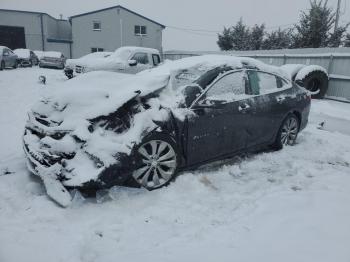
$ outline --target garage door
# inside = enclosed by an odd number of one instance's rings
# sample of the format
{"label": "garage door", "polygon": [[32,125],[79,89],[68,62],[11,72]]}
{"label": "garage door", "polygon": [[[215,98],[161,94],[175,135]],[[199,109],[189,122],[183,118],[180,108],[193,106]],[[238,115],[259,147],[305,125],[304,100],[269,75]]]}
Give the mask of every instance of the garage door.
{"label": "garage door", "polygon": [[6,46],[12,49],[22,48],[26,48],[25,40],[24,27],[20,27],[6,26],[0,25],[0,45]]}

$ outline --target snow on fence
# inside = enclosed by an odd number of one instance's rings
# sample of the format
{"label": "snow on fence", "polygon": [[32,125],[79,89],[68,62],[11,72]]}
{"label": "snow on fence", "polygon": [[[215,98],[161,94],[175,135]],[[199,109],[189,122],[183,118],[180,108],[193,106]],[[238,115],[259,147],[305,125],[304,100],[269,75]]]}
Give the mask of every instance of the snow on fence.
{"label": "snow on fence", "polygon": [[229,52],[196,52],[174,51],[168,51],[163,53],[163,59],[175,60],[187,57],[205,54],[220,54],[244,56],[255,58],[269,64],[280,66],[286,64],[294,64],[317,65],[324,67],[328,72],[330,76],[329,88],[326,95],[328,98],[332,98],[338,100],[345,100],[350,101],[350,48],[322,48],[318,49],[297,49],[291,50],[251,51]]}

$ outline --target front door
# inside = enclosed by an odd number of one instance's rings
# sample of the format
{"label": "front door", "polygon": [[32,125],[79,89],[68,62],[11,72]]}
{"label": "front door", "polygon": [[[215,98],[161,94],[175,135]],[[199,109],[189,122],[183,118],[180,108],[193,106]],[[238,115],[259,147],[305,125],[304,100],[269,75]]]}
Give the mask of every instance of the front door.
{"label": "front door", "polygon": [[233,152],[243,149],[246,145],[246,141],[245,122],[248,117],[249,103],[246,93],[246,79],[244,71],[230,72],[224,75],[205,90],[205,91],[194,104],[192,108],[194,115],[188,118],[187,153],[188,165],[193,165],[224,156]]}

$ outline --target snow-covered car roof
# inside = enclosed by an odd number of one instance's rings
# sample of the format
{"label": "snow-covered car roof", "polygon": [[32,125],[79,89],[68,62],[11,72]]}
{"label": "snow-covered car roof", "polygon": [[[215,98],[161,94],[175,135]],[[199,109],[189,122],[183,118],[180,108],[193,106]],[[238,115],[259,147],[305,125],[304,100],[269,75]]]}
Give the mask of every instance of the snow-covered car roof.
{"label": "snow-covered car roof", "polygon": [[8,47],[4,46],[0,46],[0,50],[2,50]]}
{"label": "snow-covered car roof", "polygon": [[19,57],[17,58],[30,58],[30,50],[28,49],[16,49],[12,51]]}
{"label": "snow-covered car roof", "polygon": [[138,52],[143,52],[150,53],[159,54],[159,51],[156,49],[140,47],[128,46],[124,46],[126,47],[121,47],[116,50],[115,51],[110,57],[111,57],[111,59],[117,58],[122,60],[126,60],[130,58],[131,54]]}

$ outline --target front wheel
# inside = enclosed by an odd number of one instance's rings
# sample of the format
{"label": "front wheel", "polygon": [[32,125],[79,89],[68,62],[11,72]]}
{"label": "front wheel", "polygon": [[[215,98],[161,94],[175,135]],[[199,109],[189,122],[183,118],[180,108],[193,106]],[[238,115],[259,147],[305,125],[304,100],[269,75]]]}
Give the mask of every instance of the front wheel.
{"label": "front wheel", "polygon": [[278,150],[283,148],[283,146],[292,145],[294,145],[296,141],[300,126],[299,121],[295,114],[289,114],[284,120],[278,132],[275,143],[273,144],[273,148],[277,149]]}
{"label": "front wheel", "polygon": [[13,66],[13,67],[15,70],[18,66],[18,62],[16,60]]}
{"label": "front wheel", "polygon": [[149,190],[157,189],[166,185],[174,178],[176,174],[178,169],[179,157],[177,151],[176,146],[171,140],[164,137],[155,138],[146,140],[142,143],[138,147],[135,151],[136,167],[132,175],[136,182],[141,186]]}

